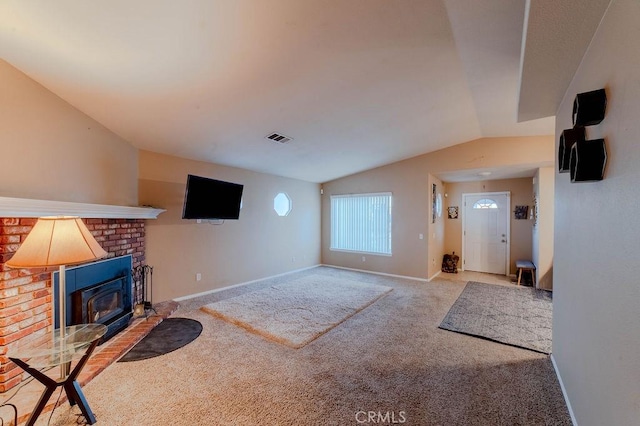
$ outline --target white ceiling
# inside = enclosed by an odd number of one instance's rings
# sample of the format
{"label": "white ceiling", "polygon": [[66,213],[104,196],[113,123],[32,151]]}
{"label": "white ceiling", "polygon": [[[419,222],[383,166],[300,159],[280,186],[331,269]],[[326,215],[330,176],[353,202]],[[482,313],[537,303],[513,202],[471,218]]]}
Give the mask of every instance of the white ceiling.
{"label": "white ceiling", "polygon": [[519,94],[518,119],[524,121],[555,114],[603,16],[612,0],[529,0],[527,11],[521,68],[521,84]]}
{"label": "white ceiling", "polygon": [[[201,0],[21,1],[0,1],[0,56],[71,104],[133,144],[138,148],[315,182],[321,182],[482,137],[554,134],[553,117],[518,123],[518,104],[526,100],[520,85],[525,0],[332,0]],[[282,146],[264,138],[273,131],[294,138]],[[529,66],[540,66],[533,60],[523,61]],[[531,116],[543,117],[539,110]]]}

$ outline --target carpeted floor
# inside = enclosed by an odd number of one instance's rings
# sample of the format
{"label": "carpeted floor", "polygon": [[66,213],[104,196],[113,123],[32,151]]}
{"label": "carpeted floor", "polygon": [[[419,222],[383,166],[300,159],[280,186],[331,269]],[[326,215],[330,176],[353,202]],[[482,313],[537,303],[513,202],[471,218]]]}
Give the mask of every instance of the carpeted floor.
{"label": "carpeted floor", "polygon": [[202,310],[213,315],[273,341],[295,348],[299,348],[307,344],[370,305],[390,291],[393,288],[332,277],[328,280],[326,276],[311,274],[284,284],[273,285],[266,288],[202,306]]}
{"label": "carpeted floor", "polygon": [[[166,355],[133,363],[115,363],[83,388],[100,426],[145,424],[170,425],[359,425],[364,413],[373,412],[377,419],[403,419],[406,425],[571,425],[570,420],[549,356],[439,329],[438,326],[464,288],[466,283],[436,279],[429,283],[373,275],[323,267],[236,288],[183,302],[176,315],[196,319],[203,324],[202,335],[192,343]],[[387,286],[395,290],[299,350],[269,341],[201,311],[203,305],[276,284],[290,282],[308,274],[315,274]],[[57,409],[51,425],[75,425],[77,409],[66,404]]]}
{"label": "carpeted floor", "polygon": [[474,282],[468,282],[464,290],[447,314],[439,328],[471,335],[548,354],[552,352],[552,302],[550,293],[546,291],[528,287],[504,286]]}

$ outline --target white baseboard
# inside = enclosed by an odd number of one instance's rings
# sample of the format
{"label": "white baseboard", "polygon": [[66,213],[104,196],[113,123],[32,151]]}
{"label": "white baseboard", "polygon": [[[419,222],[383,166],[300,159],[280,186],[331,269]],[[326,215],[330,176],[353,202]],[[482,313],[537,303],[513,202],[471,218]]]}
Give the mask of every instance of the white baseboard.
{"label": "white baseboard", "polygon": [[572,423],[575,426],[579,426],[573,412],[570,401],[567,394],[565,387],[553,354],[549,357],[551,358],[552,364],[560,385],[561,387],[562,393],[569,412]]}
{"label": "white baseboard", "polygon": [[241,283],[231,285],[202,292],[179,297],[172,299],[178,302],[222,291],[251,284],[260,281],[268,279],[275,278],[306,270],[315,268],[322,265],[317,264],[312,266],[298,269],[275,275],[261,278]]}
{"label": "white baseboard", "polygon": [[392,274],[373,271],[368,270],[364,270],[333,265],[325,264],[320,265],[333,268],[353,271],[358,272],[366,273],[397,278],[415,280],[424,282],[428,282],[428,279],[422,278],[407,276]]}
{"label": "white baseboard", "polygon": [[440,269],[438,272],[431,277],[427,279],[427,282],[430,282],[441,274],[442,271]]}

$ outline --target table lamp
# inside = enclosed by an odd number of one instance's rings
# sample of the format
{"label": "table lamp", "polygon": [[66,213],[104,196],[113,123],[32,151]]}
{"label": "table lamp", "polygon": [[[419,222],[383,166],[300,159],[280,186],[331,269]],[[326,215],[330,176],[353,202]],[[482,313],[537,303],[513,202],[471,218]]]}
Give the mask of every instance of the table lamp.
{"label": "table lamp", "polygon": [[[66,322],[65,266],[79,264],[105,257],[107,253],[95,239],[79,217],[69,216],[40,217],[29,234],[11,259],[4,264],[10,268],[37,268],[59,266],[59,319],[60,337],[64,339]],[[55,305],[52,291],[52,334],[55,330]]]}

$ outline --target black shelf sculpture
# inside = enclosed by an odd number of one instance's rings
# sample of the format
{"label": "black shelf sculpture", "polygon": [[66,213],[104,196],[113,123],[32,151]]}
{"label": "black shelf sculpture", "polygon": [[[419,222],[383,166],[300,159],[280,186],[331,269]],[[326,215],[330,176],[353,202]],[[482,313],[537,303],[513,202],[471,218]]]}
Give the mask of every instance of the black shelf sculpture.
{"label": "black shelf sculpture", "polygon": [[578,141],[574,143],[571,149],[570,166],[571,183],[580,182],[599,181],[603,179],[606,163],[607,156],[605,142],[604,138],[603,139],[591,140]]}
{"label": "black shelf sculpture", "polygon": [[574,144],[578,141],[585,141],[585,127],[576,127],[578,128],[564,130],[561,135],[559,141],[558,164],[560,173],[566,173],[570,171],[570,164],[571,150]]}
{"label": "black shelf sculpture", "polygon": [[574,101],[573,108],[573,122],[574,128],[580,126],[582,127],[596,125],[602,122],[605,116],[606,107],[607,101],[606,94],[604,89],[598,89],[598,90],[577,94]]}
{"label": "black shelf sculpture", "polygon": [[564,130],[560,136],[558,150],[558,165],[559,173],[570,173],[571,183],[599,181],[603,179],[607,160],[606,144],[604,139],[586,140],[586,127],[600,124],[605,116],[607,100],[605,88],[577,94],[574,101],[572,119],[574,128]]}

